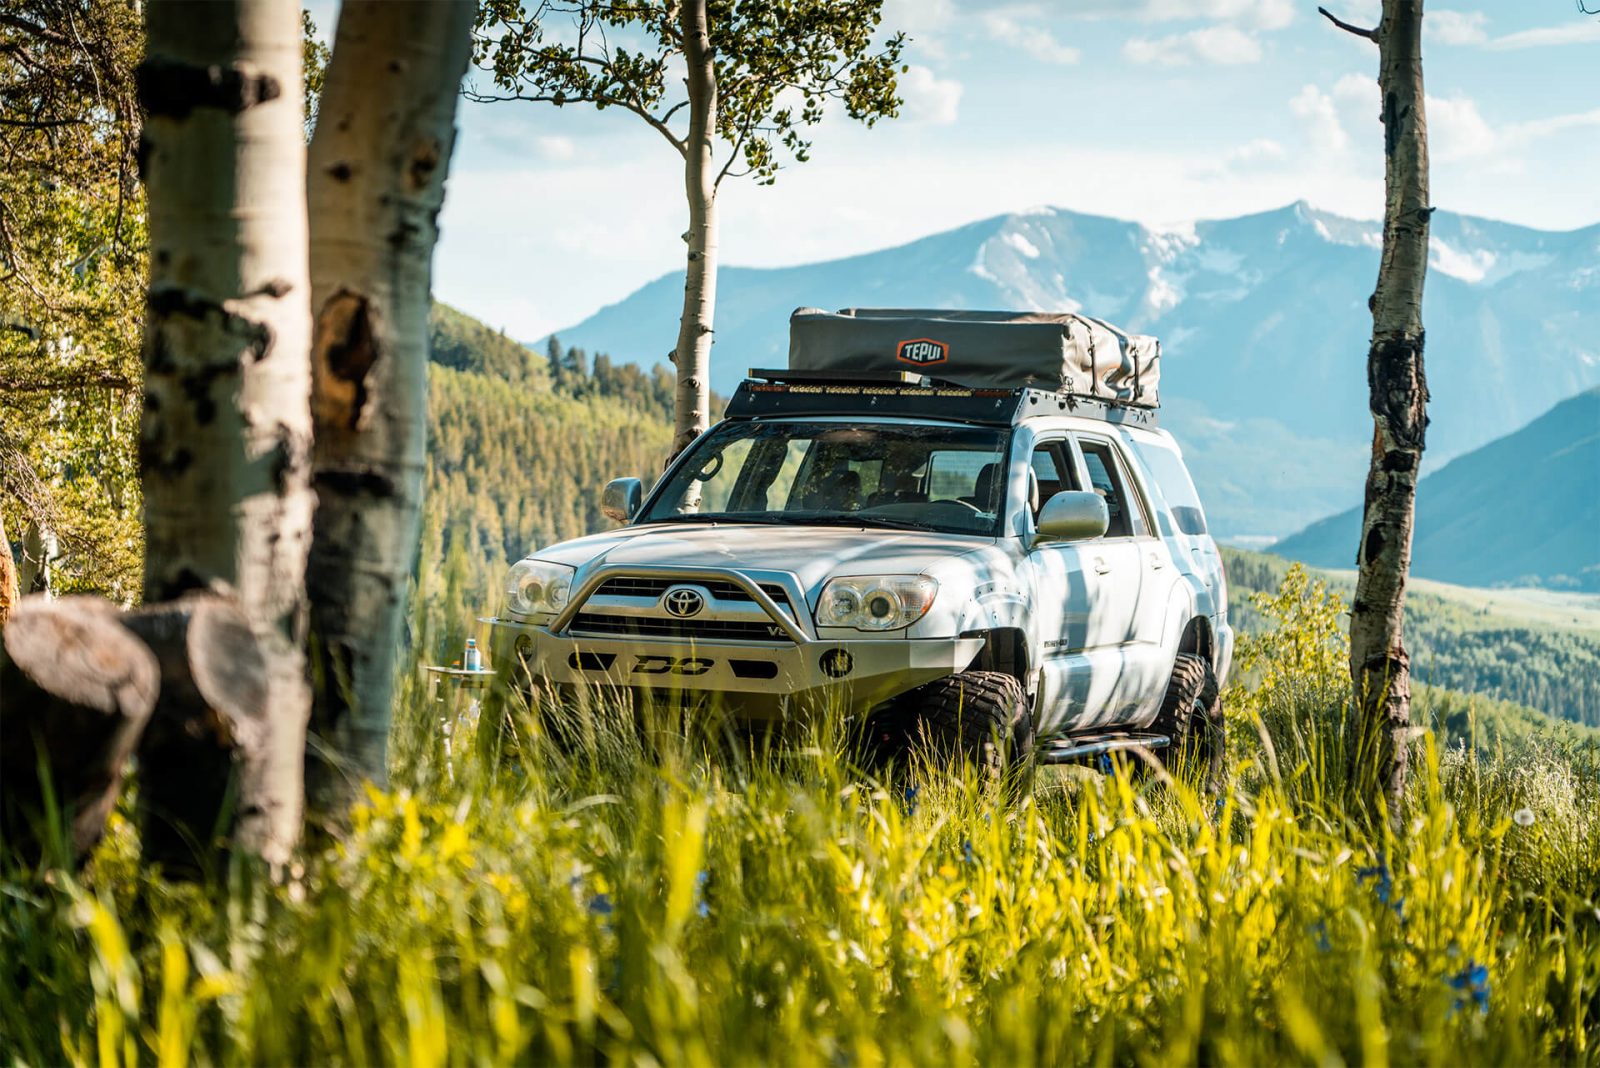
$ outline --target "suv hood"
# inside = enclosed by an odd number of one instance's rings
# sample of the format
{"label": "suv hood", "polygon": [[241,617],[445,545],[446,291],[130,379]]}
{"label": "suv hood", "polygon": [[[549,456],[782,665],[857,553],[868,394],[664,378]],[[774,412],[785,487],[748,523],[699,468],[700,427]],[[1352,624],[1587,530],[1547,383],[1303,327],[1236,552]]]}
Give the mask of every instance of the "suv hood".
{"label": "suv hood", "polygon": [[917,574],[942,561],[995,544],[993,537],[870,528],[795,525],[781,526],[710,523],[671,523],[635,526],[564,542],[531,554],[540,559],[581,567],[589,564],[702,566],[748,571],[781,571],[795,573],[810,598],[827,578],[837,574]]}

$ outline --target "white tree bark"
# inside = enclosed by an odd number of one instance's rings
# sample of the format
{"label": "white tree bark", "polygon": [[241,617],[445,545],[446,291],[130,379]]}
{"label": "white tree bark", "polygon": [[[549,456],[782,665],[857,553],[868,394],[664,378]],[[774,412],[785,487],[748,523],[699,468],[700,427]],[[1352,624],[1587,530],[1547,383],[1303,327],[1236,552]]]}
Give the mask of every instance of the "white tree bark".
{"label": "white tree bark", "polygon": [[347,0],[342,7],[310,152],[308,187],[311,218],[315,448],[315,484],[320,500],[310,564],[315,700],[307,773],[312,805],[333,811],[362,778],[384,783],[394,680],[407,609],[407,586],[418,552],[425,458],[431,264],[451,151],[459,87],[470,57],[473,0]]}
{"label": "white tree bark", "polygon": [[1359,579],[1351,611],[1350,669],[1356,692],[1356,720],[1352,734],[1351,775],[1361,794],[1384,802],[1392,818],[1398,818],[1405,790],[1409,720],[1409,658],[1403,643],[1404,600],[1411,553],[1417,484],[1425,442],[1427,389],[1423,361],[1424,335],[1421,311],[1427,264],[1430,215],[1427,140],[1421,51],[1423,0],[1384,0],[1382,21],[1374,32],[1342,27],[1377,41],[1380,57],[1379,82],[1385,140],[1386,208],[1381,264],[1371,304],[1374,325],[1366,364],[1374,431],[1357,562]]}
{"label": "white tree bark", "polygon": [[679,10],[679,25],[686,64],[690,125],[684,145],[685,189],[689,210],[689,227],[685,235],[687,254],[684,296],[679,335],[673,357],[677,372],[673,454],[677,454],[709,426],[709,380],[718,266],[718,254],[714,149],[718,101],[717,81],[708,28],[706,0],[683,0]]}
{"label": "white tree bark", "polygon": [[[139,72],[139,97],[146,111],[143,167],[147,186],[150,251],[141,460],[147,540],[144,598],[150,604],[218,583],[233,587],[267,656],[271,719],[260,746],[241,763],[236,846],[279,866],[288,860],[301,824],[304,734],[309,705],[303,658],[305,569],[314,499],[310,489],[310,322],[301,91],[300,14],[298,0],[148,0],[146,58]],[[185,769],[146,769],[147,774],[183,774]]]}

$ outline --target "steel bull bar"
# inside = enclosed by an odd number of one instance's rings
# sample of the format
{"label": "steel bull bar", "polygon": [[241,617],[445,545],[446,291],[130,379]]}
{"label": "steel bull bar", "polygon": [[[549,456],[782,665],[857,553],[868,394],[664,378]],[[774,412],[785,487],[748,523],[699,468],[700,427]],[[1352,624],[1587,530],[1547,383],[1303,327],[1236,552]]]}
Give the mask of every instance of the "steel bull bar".
{"label": "steel bull bar", "polygon": [[[544,689],[715,701],[736,716],[767,721],[820,712],[858,713],[924,683],[964,670],[984,646],[981,638],[908,639],[903,636],[847,639],[817,636],[799,580],[787,572],[746,572],[715,568],[622,564],[601,566],[586,574],[561,613],[545,624],[490,616],[482,621],[491,625],[490,656],[501,685],[526,692]],[[607,581],[620,578],[666,585],[661,594],[596,598]],[[677,618],[666,608],[668,596],[686,589],[694,592],[711,611]],[[603,607],[607,618],[645,633],[598,634],[579,617],[596,618],[586,610]],[[716,633],[728,624],[748,625],[759,621],[760,640],[731,640]],[[780,587],[791,610],[786,610],[764,587]],[[730,584],[739,589],[736,600],[714,594]],[[662,625],[670,633],[647,633],[650,628]]]}

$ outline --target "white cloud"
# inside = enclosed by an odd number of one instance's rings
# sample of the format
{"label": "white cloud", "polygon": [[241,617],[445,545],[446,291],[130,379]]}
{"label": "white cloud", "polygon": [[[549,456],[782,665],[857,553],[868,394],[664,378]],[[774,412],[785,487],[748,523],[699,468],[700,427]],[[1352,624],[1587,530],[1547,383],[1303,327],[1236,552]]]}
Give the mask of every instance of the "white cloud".
{"label": "white cloud", "polygon": [[1207,19],[1245,23],[1264,30],[1282,29],[1294,20],[1295,6],[1292,0],[1145,0],[1141,16],[1148,21],[1167,21],[1183,19]]}
{"label": "white cloud", "polygon": [[1284,158],[1286,154],[1282,145],[1271,139],[1262,138],[1254,140],[1230,150],[1223,159],[1228,163],[1243,164],[1274,161]]}
{"label": "white cloud", "polygon": [[1575,19],[1571,23],[1520,31],[1488,41],[1486,47],[1497,50],[1507,50],[1567,44],[1600,42],[1600,19]]}
{"label": "white cloud", "polygon": [[1279,142],[1269,138],[1258,138],[1228,150],[1208,163],[1195,165],[1195,174],[1208,176],[1247,173],[1257,174],[1281,166],[1288,158],[1287,152]]}
{"label": "white cloud", "polygon": [[983,15],[982,22],[985,32],[991,39],[1020,50],[1035,59],[1048,64],[1069,65],[1077,63],[1081,57],[1081,50],[1059,42],[1049,30],[1042,25],[1021,23],[1014,12],[1002,10],[988,12]]}
{"label": "white cloud", "polygon": [[1340,77],[1335,83],[1331,91],[1334,98],[1344,104],[1378,105],[1379,93],[1377,82],[1373,76],[1354,73],[1349,73]]}
{"label": "white cloud", "polygon": [[903,100],[902,114],[903,120],[944,126],[954,123],[958,116],[958,106],[963,90],[961,83],[953,79],[940,79],[927,67],[912,64],[898,79],[898,91]]}
{"label": "white cloud", "polygon": [[1487,29],[1487,16],[1481,12],[1466,13],[1448,10],[1434,10],[1426,13],[1423,22],[1425,32],[1440,43],[1447,45],[1475,45],[1484,43],[1488,40]]}
{"label": "white cloud", "polygon": [[1600,107],[1586,112],[1572,113],[1533,120],[1517,124],[1512,127],[1515,137],[1528,141],[1550,136],[1572,129],[1594,126],[1600,126]]}
{"label": "white cloud", "polygon": [[1125,56],[1136,63],[1175,66],[1186,65],[1195,61],[1220,65],[1236,65],[1258,62],[1262,56],[1260,44],[1253,35],[1230,26],[1214,26],[1155,39],[1133,38],[1126,42],[1123,51]]}
{"label": "white cloud", "polygon": [[576,145],[572,138],[564,136],[540,136],[535,139],[534,144],[539,155],[545,159],[556,162],[563,162],[572,160],[576,154]]}
{"label": "white cloud", "polygon": [[1427,97],[1425,103],[1429,138],[1430,154],[1442,162],[1446,162],[1489,155],[1496,151],[1500,138],[1483,117],[1472,99],[1459,95],[1451,97]]}
{"label": "white cloud", "polygon": [[1290,102],[1290,110],[1305,123],[1307,135],[1314,149],[1321,154],[1334,155],[1343,153],[1349,145],[1349,137],[1344,128],[1333,98],[1314,85],[1307,84]]}
{"label": "white cloud", "polygon": [[940,60],[946,53],[942,35],[956,23],[956,13],[953,0],[884,0],[879,28],[890,33],[904,32],[920,54]]}
{"label": "white cloud", "polygon": [[[1576,129],[1600,126],[1600,109],[1495,125],[1485,118],[1474,98],[1459,94],[1425,97],[1430,153],[1436,163],[1447,164],[1468,161],[1491,161],[1493,172],[1507,173],[1520,169],[1521,157],[1532,143]],[[1353,145],[1348,128],[1379,137],[1377,123],[1381,123],[1378,86],[1372,76],[1352,73],[1341,76],[1327,92],[1315,85],[1306,85],[1290,102],[1291,111],[1305,123],[1308,138],[1318,151],[1331,157],[1343,154]]]}

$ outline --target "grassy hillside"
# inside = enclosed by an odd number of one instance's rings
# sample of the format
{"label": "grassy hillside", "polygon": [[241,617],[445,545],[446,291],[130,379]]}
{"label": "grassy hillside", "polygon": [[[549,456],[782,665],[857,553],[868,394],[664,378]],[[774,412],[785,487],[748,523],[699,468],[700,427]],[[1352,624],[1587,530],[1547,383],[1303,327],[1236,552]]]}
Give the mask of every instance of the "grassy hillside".
{"label": "grassy hillside", "polygon": [[[1558,405],[1523,428],[1460,457],[1423,479],[1418,486],[1413,569],[1420,577],[1473,586],[1518,585],[1600,592],[1600,389],[1591,389]],[[1272,552],[1320,566],[1349,566],[1360,531],[1360,511],[1353,510],[1323,520],[1273,546]]]}
{"label": "grassy hillside", "polygon": [[[1525,598],[1506,591],[1467,590],[1438,583],[1422,583],[1407,596],[1406,638],[1415,679],[1433,686],[1528,706],[1552,717],[1600,727],[1600,599],[1573,595],[1553,601],[1537,592]],[[1276,556],[1224,548],[1234,622],[1247,632],[1261,627],[1261,617],[1249,602],[1249,594],[1277,590],[1290,564]],[[1346,572],[1320,572],[1348,604],[1354,590],[1354,576]]]}
{"label": "grassy hillside", "polygon": [[1348,697],[1331,605],[1293,588],[1263,607],[1270,624],[1240,649],[1254,685],[1229,697],[1233,776],[1217,798],[1123,765],[1048,782],[1011,804],[968,778],[923,765],[880,781],[853,767],[847,741],[825,728],[804,745],[775,752],[730,749],[717,731],[663,717],[641,733],[604,710],[588,747],[565,755],[531,734],[515,760],[443,751],[436,706],[406,708],[403,719],[425,759],[396,773],[393,792],[372,792],[342,843],[308,852],[299,878],[276,887],[242,866],[218,884],[183,888],[135,870],[136,841],[120,821],[81,879],[0,869],[0,1060],[7,1063],[448,1064],[1586,1064],[1600,1045],[1600,770],[1592,751],[1551,745],[1484,750],[1419,742],[1404,829],[1369,833],[1345,805],[1339,711]]}
{"label": "grassy hillside", "polygon": [[[1348,807],[1341,715],[1349,700],[1338,602],[1279,559],[1229,553],[1237,611],[1246,628],[1227,705],[1232,772],[1216,797],[1134,764],[1045,776],[1013,798],[936,764],[866,775],[838,724],[821,723],[804,744],[772,750],[731,742],[714,717],[653,716],[642,730],[606,701],[577,752],[555,750],[526,716],[515,753],[470,745],[472,713],[410,695],[398,710],[390,790],[370,790],[342,841],[309,844],[292,879],[276,885],[242,862],[208,885],[177,885],[138,867],[138,841],[120,815],[84,873],[19,871],[0,853],[0,1064],[798,1064],[1588,1064],[1600,1045],[1600,753],[1588,728],[1554,729],[1540,713],[1424,690],[1416,703],[1437,730],[1420,737],[1401,829],[1374,831]],[[549,384],[534,362],[520,376],[486,372],[472,355],[433,373],[434,445],[425,554],[419,574],[421,649],[466,618],[511,554],[593,524],[592,483],[613,473],[654,469],[668,433],[648,394],[588,373]],[[1417,627],[1461,631],[1485,607],[1418,596]]]}

